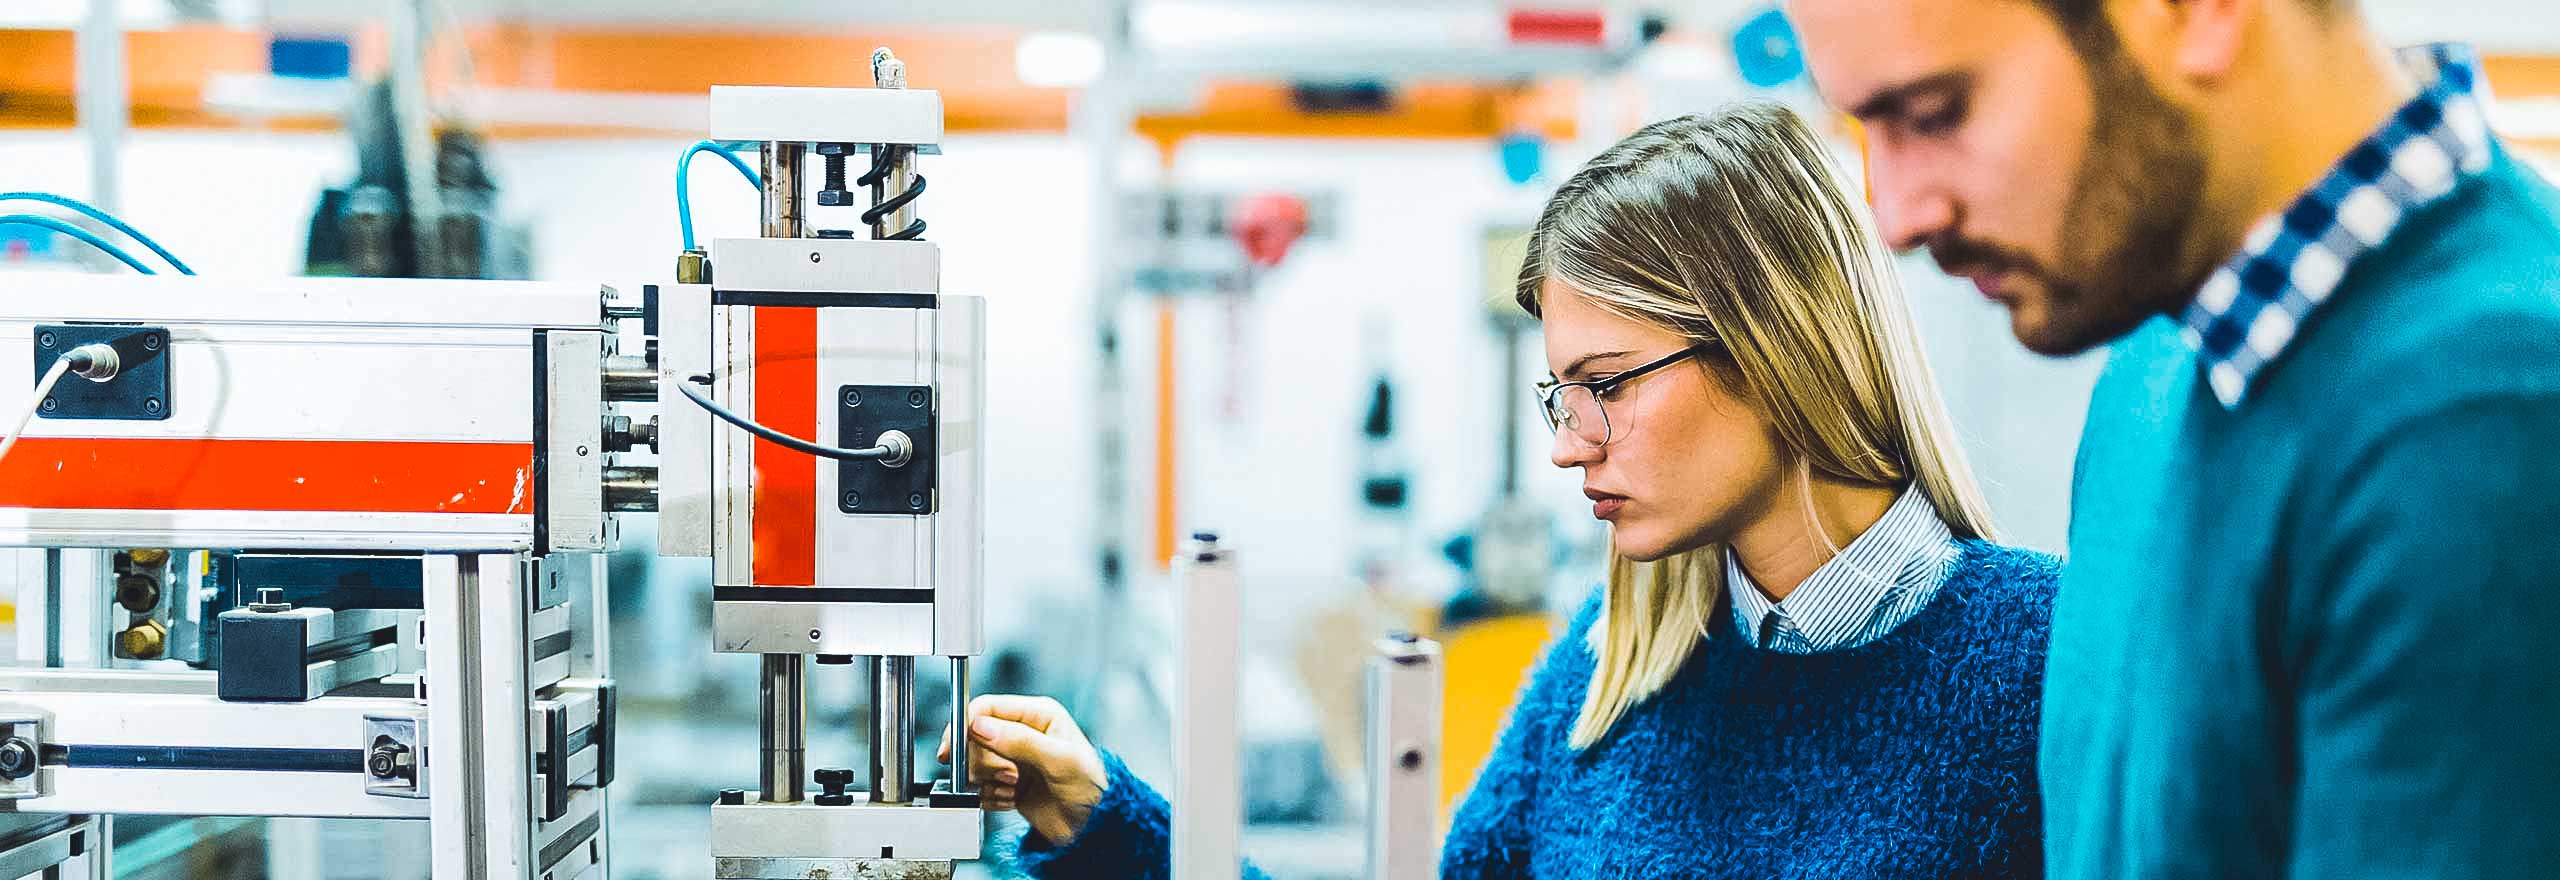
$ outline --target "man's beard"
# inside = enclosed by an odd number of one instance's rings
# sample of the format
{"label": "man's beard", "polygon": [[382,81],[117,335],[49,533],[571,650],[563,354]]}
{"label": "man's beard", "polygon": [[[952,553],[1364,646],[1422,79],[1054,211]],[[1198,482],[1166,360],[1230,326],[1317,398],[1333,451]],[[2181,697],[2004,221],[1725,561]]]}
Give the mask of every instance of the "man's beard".
{"label": "man's beard", "polygon": [[2129,332],[2154,315],[2173,314],[2192,300],[2203,273],[2182,259],[2200,213],[2206,169],[2194,119],[2159,93],[2125,53],[2104,21],[2093,26],[2106,32],[2077,41],[2091,87],[2094,122],[2057,241],[2058,266],[2046,266],[2019,249],[1949,235],[1928,243],[1933,257],[1950,274],[2002,271],[2027,280],[2020,298],[2042,297],[2042,320],[2029,324],[2018,312],[2026,303],[2012,303],[2014,332],[2026,348],[2045,355],[2074,355]]}

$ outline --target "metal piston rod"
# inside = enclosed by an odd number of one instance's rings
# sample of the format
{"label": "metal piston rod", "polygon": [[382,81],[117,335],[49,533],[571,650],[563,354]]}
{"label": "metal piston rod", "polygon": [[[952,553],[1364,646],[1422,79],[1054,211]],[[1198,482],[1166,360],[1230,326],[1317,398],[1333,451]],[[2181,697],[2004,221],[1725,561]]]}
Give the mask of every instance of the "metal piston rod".
{"label": "metal piston rod", "polygon": [[766,654],[762,656],[761,711],[762,718],[761,769],[761,796],[766,803],[796,803],[802,800],[807,774],[805,764],[805,692],[803,657],[796,654]]}
{"label": "metal piston rod", "polygon": [[869,659],[872,684],[870,763],[870,788],[874,804],[905,804],[912,800],[911,788],[915,764],[912,717],[914,697],[914,658],[907,656],[886,656]]}

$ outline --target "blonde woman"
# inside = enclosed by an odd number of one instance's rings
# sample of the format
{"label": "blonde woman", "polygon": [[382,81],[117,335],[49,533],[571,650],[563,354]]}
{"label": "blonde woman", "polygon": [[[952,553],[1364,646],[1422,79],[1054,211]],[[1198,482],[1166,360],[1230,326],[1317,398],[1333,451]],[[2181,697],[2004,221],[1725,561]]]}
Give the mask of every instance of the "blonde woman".
{"label": "blonde woman", "polygon": [[[1613,557],[1604,590],[1586,605],[1528,683],[1503,737],[1453,821],[1442,856],[1444,877],[1984,878],[2041,876],[2033,761],[2046,633],[2058,565],[2049,557],[1991,544],[1992,524],[1922,359],[1888,261],[1815,137],[1785,108],[1747,105],[1653,124],[1601,154],[1558,189],[1535,227],[1518,299],[1541,320],[1552,379],[1537,390],[1555,432],[1553,463],[1582,470],[1595,517],[1610,522]],[[1166,804],[1045,699],[997,696],[971,706],[969,731],[992,808],[1020,810],[1033,827],[1022,848],[1025,867],[1043,878],[1164,877]]]}

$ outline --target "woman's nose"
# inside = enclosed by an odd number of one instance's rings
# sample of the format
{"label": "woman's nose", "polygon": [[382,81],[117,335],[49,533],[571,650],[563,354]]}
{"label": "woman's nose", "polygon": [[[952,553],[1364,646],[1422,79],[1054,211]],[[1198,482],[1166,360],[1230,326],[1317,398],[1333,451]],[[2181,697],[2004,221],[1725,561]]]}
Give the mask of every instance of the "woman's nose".
{"label": "woman's nose", "polygon": [[1553,432],[1550,460],[1558,468],[1572,468],[1588,465],[1602,459],[1603,447],[1587,442],[1568,429],[1560,429]]}

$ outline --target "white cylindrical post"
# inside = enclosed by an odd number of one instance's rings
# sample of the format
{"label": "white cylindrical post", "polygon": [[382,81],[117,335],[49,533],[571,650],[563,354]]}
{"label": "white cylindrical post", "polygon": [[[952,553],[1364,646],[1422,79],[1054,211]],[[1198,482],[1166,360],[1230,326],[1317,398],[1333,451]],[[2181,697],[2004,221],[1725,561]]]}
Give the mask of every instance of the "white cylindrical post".
{"label": "white cylindrical post", "polygon": [[1171,835],[1173,880],[1230,880],[1238,875],[1241,810],[1239,759],[1239,584],[1233,552],[1221,547],[1213,534],[1197,534],[1178,559],[1175,578],[1178,656],[1175,674],[1173,750],[1175,783]]}
{"label": "white cylindrical post", "polygon": [[1367,698],[1368,874],[1369,880],[1425,880],[1436,876],[1440,849],[1439,784],[1442,688],[1441,653],[1437,643],[1400,633],[1378,641],[1366,669]]}

